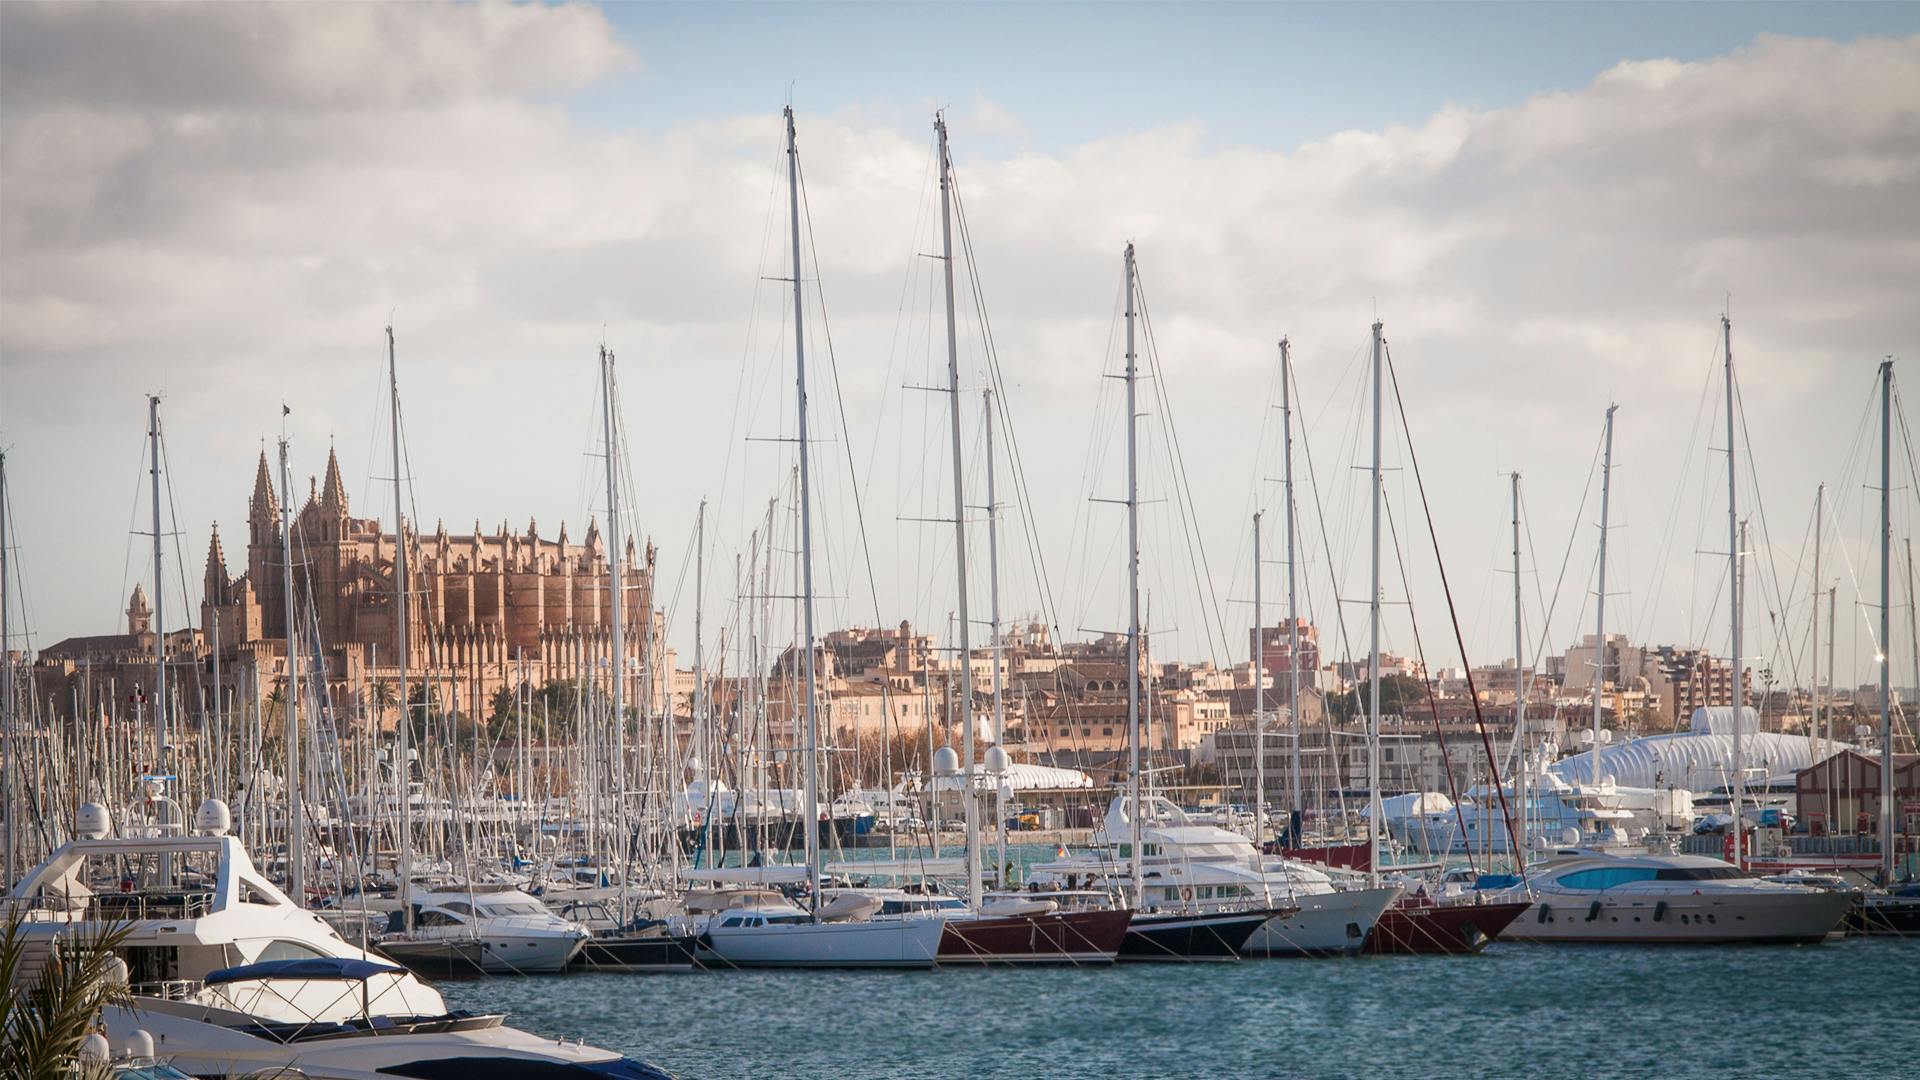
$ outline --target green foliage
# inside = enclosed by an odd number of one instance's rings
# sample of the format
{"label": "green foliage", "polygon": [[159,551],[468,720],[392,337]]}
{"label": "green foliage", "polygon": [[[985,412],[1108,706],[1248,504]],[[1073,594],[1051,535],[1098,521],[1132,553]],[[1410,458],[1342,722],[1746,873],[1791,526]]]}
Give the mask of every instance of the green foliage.
{"label": "green foliage", "polygon": [[529,705],[524,688],[504,687],[493,694],[487,727],[493,737],[512,736],[518,732],[521,712],[525,711],[528,731],[532,738],[548,737],[565,738],[576,732],[579,721],[586,716],[604,716],[611,705],[605,689],[577,679],[555,679],[533,691]]}
{"label": "green foliage", "polygon": [[[1382,716],[1407,716],[1427,711],[1427,691],[1421,680],[1409,676],[1394,674],[1383,674],[1381,678],[1380,707]],[[1365,680],[1361,680],[1355,690],[1328,696],[1327,708],[1336,720],[1347,723],[1357,716],[1365,716],[1369,707],[1371,690]]]}
{"label": "green foliage", "polygon": [[97,1027],[102,1007],[129,1000],[125,985],[108,982],[107,974],[114,961],[115,949],[124,942],[129,928],[124,925],[103,926],[91,933],[63,935],[31,985],[24,985],[28,955],[23,913],[16,911],[9,915],[0,944],[0,980],[7,988],[0,1001],[0,1076],[25,1080],[66,1080],[71,1077],[95,1075],[85,1071],[76,1072],[75,1059],[86,1036]]}

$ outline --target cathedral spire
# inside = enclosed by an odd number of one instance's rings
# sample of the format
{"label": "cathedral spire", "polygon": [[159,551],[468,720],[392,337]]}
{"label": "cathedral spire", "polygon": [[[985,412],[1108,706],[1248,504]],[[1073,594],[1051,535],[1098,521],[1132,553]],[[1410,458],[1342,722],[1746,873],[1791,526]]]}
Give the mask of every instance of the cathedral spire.
{"label": "cathedral spire", "polygon": [[347,496],[341,476],[334,448],[330,445],[325,477],[320,499],[321,505],[343,517],[347,515],[348,507]]}
{"label": "cathedral spire", "polygon": [[276,541],[278,533],[279,507],[267,456],[263,447],[260,453],[253,490],[249,505],[249,542],[255,546],[268,546]]}
{"label": "cathedral spire", "polygon": [[211,605],[219,605],[227,603],[230,581],[217,523],[212,526],[212,534],[206,563],[204,585],[204,603]]}

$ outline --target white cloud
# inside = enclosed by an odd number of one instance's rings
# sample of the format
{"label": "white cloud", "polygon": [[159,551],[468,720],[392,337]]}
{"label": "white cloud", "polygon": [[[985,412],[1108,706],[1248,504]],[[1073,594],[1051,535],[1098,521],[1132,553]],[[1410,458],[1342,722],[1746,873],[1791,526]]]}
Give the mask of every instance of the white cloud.
{"label": "white cloud", "polygon": [[[591,502],[577,479],[592,346],[604,331],[627,359],[638,452],[672,463],[642,480],[663,545],[740,449],[724,445],[753,294],[761,290],[756,401],[779,391],[779,275],[783,167],[777,111],[644,133],[582,127],[568,118],[564,96],[640,62],[596,10],[542,5],[0,6],[0,337],[10,438],[68,467],[117,478],[138,388],[169,385],[188,522],[238,516],[255,436],[275,423],[279,399],[297,400],[308,459],[321,434],[368,431],[379,328],[396,308],[429,515],[578,517]],[[1503,495],[1492,468],[1524,466],[1546,494],[1578,486],[1604,401],[1622,400],[1623,457],[1647,466],[1626,485],[1641,522],[1661,519],[1671,495],[1658,455],[1680,451],[1725,292],[1733,293],[1750,411],[1773,424],[1809,409],[1828,427],[1849,425],[1873,357],[1912,345],[1920,253],[1920,39],[1835,42],[1765,38],[1712,61],[1625,61],[1586,87],[1495,110],[1447,106],[1419,126],[1335,133],[1296,148],[1209,147],[1199,126],[1101,134],[1055,155],[1015,148],[984,159],[972,147],[1020,143],[1026,125],[982,95],[953,117],[955,156],[1003,360],[1027,399],[1016,402],[1037,494],[1058,504],[1045,526],[1065,544],[1124,240],[1137,242],[1169,373],[1209,531],[1235,536],[1274,338],[1292,334],[1308,399],[1317,407],[1352,363],[1377,305],[1417,403],[1414,430],[1434,436],[1428,482],[1451,490],[1442,533],[1477,543]],[[929,119],[885,103],[800,119],[808,192],[845,389],[855,400],[854,453],[895,454],[899,381],[926,353],[896,329],[904,275],[930,274]],[[87,599],[42,619],[54,633],[91,631],[120,600],[92,566],[111,561],[119,507],[103,506],[99,540],[51,556],[53,524],[37,540],[43,584]],[[1763,446],[1787,498],[1835,463]],[[868,516],[883,521],[907,495],[880,490]],[[72,393],[74,376],[126,393]],[[923,288],[906,300],[923,340]],[[1484,553],[1457,552],[1477,580]]]}

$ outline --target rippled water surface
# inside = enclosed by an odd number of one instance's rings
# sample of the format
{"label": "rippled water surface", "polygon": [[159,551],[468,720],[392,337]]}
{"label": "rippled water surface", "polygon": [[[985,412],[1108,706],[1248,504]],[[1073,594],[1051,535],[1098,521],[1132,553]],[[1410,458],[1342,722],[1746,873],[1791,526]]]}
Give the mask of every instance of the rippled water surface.
{"label": "rippled water surface", "polygon": [[616,1049],[651,1060],[689,1080],[748,1077],[1450,1077],[1777,1076],[1920,1077],[1920,942],[1852,939],[1810,947],[1654,948],[1495,945],[1476,957],[1373,957],[1083,969],[940,970],[921,972],[737,972],[682,975],[576,975],[445,983],[453,1007],[506,1010],[516,1026]]}

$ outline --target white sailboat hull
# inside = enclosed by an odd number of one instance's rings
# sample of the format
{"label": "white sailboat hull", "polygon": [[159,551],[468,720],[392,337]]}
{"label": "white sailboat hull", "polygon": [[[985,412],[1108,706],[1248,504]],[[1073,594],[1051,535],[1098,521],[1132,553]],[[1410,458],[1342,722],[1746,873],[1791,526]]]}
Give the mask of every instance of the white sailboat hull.
{"label": "white sailboat hull", "polygon": [[1255,957],[1316,956],[1358,953],[1387,907],[1402,894],[1397,886],[1372,889],[1294,895],[1284,902],[1299,905],[1300,910],[1292,915],[1276,916],[1262,925],[1242,948],[1243,955]]}
{"label": "white sailboat hull", "polygon": [[922,968],[934,966],[945,922],[937,917],[920,918],[863,922],[770,924],[759,926],[713,926],[702,937],[702,945],[722,966],[753,967],[783,967]]}

